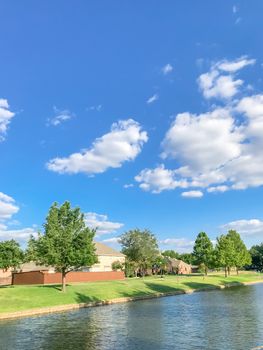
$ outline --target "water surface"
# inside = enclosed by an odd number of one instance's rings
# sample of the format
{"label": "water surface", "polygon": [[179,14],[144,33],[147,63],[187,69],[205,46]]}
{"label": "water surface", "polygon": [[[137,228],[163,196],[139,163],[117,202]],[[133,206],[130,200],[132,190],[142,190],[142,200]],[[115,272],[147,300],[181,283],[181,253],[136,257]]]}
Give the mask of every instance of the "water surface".
{"label": "water surface", "polygon": [[0,322],[0,350],[60,349],[89,350],[116,350],[120,349],[131,350],[169,350],[195,350],[199,349],[228,350],[243,350],[250,349],[263,345],[263,285],[255,285],[253,286],[232,288],[221,291],[215,291],[176,296],[137,302],[85,309],[64,313],[6,321]]}

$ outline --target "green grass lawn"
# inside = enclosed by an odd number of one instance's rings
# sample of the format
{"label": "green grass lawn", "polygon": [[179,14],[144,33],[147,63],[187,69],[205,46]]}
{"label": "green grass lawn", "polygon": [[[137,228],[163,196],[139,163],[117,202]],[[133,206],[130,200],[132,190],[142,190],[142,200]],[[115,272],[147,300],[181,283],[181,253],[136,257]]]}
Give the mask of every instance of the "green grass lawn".
{"label": "green grass lawn", "polygon": [[212,274],[204,278],[200,276],[193,275],[189,276],[165,276],[165,279],[158,276],[147,277],[143,279],[134,278],[121,281],[99,282],[76,284],[67,285],[67,293],[61,293],[59,285],[33,286],[18,286],[0,287],[0,313],[18,311],[43,307],[95,301],[108,300],[123,297],[136,297],[161,293],[170,293],[178,291],[195,290],[205,288],[211,288],[217,286],[235,282],[246,282],[263,280],[263,275],[252,273],[243,272],[238,276],[235,275],[225,278],[223,274]]}

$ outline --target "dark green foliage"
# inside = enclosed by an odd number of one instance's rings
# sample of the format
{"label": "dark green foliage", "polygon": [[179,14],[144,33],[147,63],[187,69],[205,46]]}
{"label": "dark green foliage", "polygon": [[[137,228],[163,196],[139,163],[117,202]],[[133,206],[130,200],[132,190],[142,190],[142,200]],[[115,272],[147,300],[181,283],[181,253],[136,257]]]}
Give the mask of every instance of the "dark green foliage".
{"label": "dark green foliage", "polygon": [[151,267],[159,253],[157,241],[156,237],[148,230],[142,231],[138,229],[134,229],[127,232],[123,234],[120,238],[120,243],[122,246],[122,253],[126,255],[126,257],[129,261],[133,263],[135,270],[140,272],[143,276],[146,273],[147,269]]}
{"label": "dark green foliage", "polygon": [[262,272],[263,270],[263,243],[259,244],[261,245],[256,245],[251,247],[250,252],[252,260],[251,267],[252,269],[256,269],[258,271]]}
{"label": "dark green foliage", "polygon": [[179,259],[190,265],[194,265],[195,261],[195,259],[192,253],[184,253],[179,255]]}
{"label": "dark green foliage", "polygon": [[200,232],[196,238],[193,250],[193,255],[195,260],[195,264],[199,265],[203,264],[205,267],[205,274],[207,274],[208,268],[212,266],[213,264],[213,259],[214,251],[213,246],[211,241],[205,232]]}
{"label": "dark green foliage", "polygon": [[230,230],[227,235],[230,240],[232,241],[234,246],[233,263],[236,268],[238,274],[238,270],[246,265],[250,265],[251,263],[251,256],[244,243],[240,236],[236,231],[232,230]]}
{"label": "dark green foliage", "polygon": [[217,266],[224,267],[226,276],[230,274],[231,267],[236,267],[237,274],[239,269],[251,263],[251,258],[250,254],[247,249],[239,234],[235,230],[230,230],[227,235],[222,235],[217,238],[216,253],[216,260]]}
{"label": "dark green foliage", "polygon": [[125,264],[120,262],[121,261],[114,261],[112,264],[112,269],[113,271],[117,271],[119,270],[123,271],[125,267]]}
{"label": "dark green foliage", "polygon": [[36,239],[32,237],[29,242],[27,254],[29,259],[35,260],[38,264],[45,265],[50,265],[55,267],[57,271],[62,273],[63,290],[65,290],[66,280],[66,274],[71,271],[86,266],[91,266],[97,262],[97,258],[93,241],[95,230],[86,227],[84,220],[84,215],[81,213],[79,208],[74,208],[72,209],[69,202],[66,202],[59,207],[57,203],[53,204],[50,209],[44,225],[44,234],[39,233]]}
{"label": "dark green foliage", "polygon": [[23,252],[20,247],[19,243],[14,240],[6,240],[8,241],[4,241],[0,242],[0,269],[6,270],[10,268],[16,269],[23,261]]}

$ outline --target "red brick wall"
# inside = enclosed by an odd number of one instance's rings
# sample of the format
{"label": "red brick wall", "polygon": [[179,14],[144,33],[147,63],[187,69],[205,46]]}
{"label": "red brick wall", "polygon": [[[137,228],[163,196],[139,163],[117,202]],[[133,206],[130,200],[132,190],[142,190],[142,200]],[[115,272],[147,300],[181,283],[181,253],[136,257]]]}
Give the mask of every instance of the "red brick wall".
{"label": "red brick wall", "polygon": [[15,285],[19,285],[38,284],[44,284],[44,275],[42,272],[38,271],[31,271],[33,272],[14,273],[13,276],[13,284]]}
{"label": "red brick wall", "polygon": [[[72,272],[68,273],[66,279],[68,283],[73,282],[86,282],[101,281],[120,280],[124,279],[124,273],[120,271],[111,271],[107,272]],[[62,278],[61,273],[44,273],[44,284],[61,283]]]}
{"label": "red brick wall", "polygon": [[[35,271],[33,272],[15,273],[13,277],[13,285],[30,284],[60,284],[62,279],[61,273],[51,273]],[[123,280],[125,277],[123,271],[111,271],[107,272],[72,272],[68,273],[66,279],[67,283],[78,282],[89,282],[102,281],[119,280]]]}

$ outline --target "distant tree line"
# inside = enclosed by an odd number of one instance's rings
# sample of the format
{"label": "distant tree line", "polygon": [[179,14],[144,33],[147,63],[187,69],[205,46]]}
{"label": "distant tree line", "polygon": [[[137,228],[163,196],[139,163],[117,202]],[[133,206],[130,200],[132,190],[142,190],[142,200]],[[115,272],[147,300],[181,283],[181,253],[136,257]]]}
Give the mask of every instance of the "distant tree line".
{"label": "distant tree line", "polygon": [[[173,250],[167,250],[160,252],[156,237],[148,230],[142,230],[136,229],[126,232],[121,236],[119,241],[122,246],[122,251],[126,256],[125,270],[127,276],[138,275],[143,276],[151,269],[157,266],[161,274],[165,272],[169,263],[169,259],[176,259],[181,260],[191,265],[196,265],[200,271],[207,275],[209,269],[215,269],[217,270],[224,269],[226,278],[231,273],[231,269],[235,268],[237,275],[241,268],[252,266],[253,258],[252,252],[255,247],[249,252],[246,247],[239,234],[235,230],[230,230],[226,235],[222,235],[217,238],[215,246],[205,232],[200,232],[195,241],[192,253],[186,253],[180,254]],[[259,259],[260,253],[256,259],[262,263],[261,267],[263,271],[263,246],[261,246],[262,260]]]}
{"label": "distant tree line", "polygon": [[[118,261],[114,262],[112,266],[113,270],[125,270],[126,276],[145,276],[150,269],[161,274],[166,273],[170,259],[179,259],[191,265],[195,265],[206,275],[209,269],[224,269],[226,277],[231,273],[231,269],[235,268],[237,274],[241,268],[254,269],[263,272],[263,244],[254,246],[248,251],[239,234],[231,229],[227,234],[218,236],[214,245],[205,232],[201,232],[197,235],[192,252],[180,254],[172,249],[161,252],[155,235],[147,229],[143,230],[137,228],[128,231],[121,235],[119,241],[122,247],[122,253],[126,255],[126,261],[124,265]],[[30,237],[26,250],[22,250],[18,242],[10,240],[0,242],[0,269],[6,270],[10,268],[15,272],[23,262],[34,261],[40,265],[51,265],[62,274],[62,290],[65,291],[66,285],[66,277],[69,272],[85,266],[91,266],[97,262],[97,258],[94,241],[96,230],[88,228],[85,224],[84,215],[79,208],[71,208],[70,202],[66,202],[60,206],[56,202],[51,206],[43,226],[43,231],[38,233],[37,237]]]}

